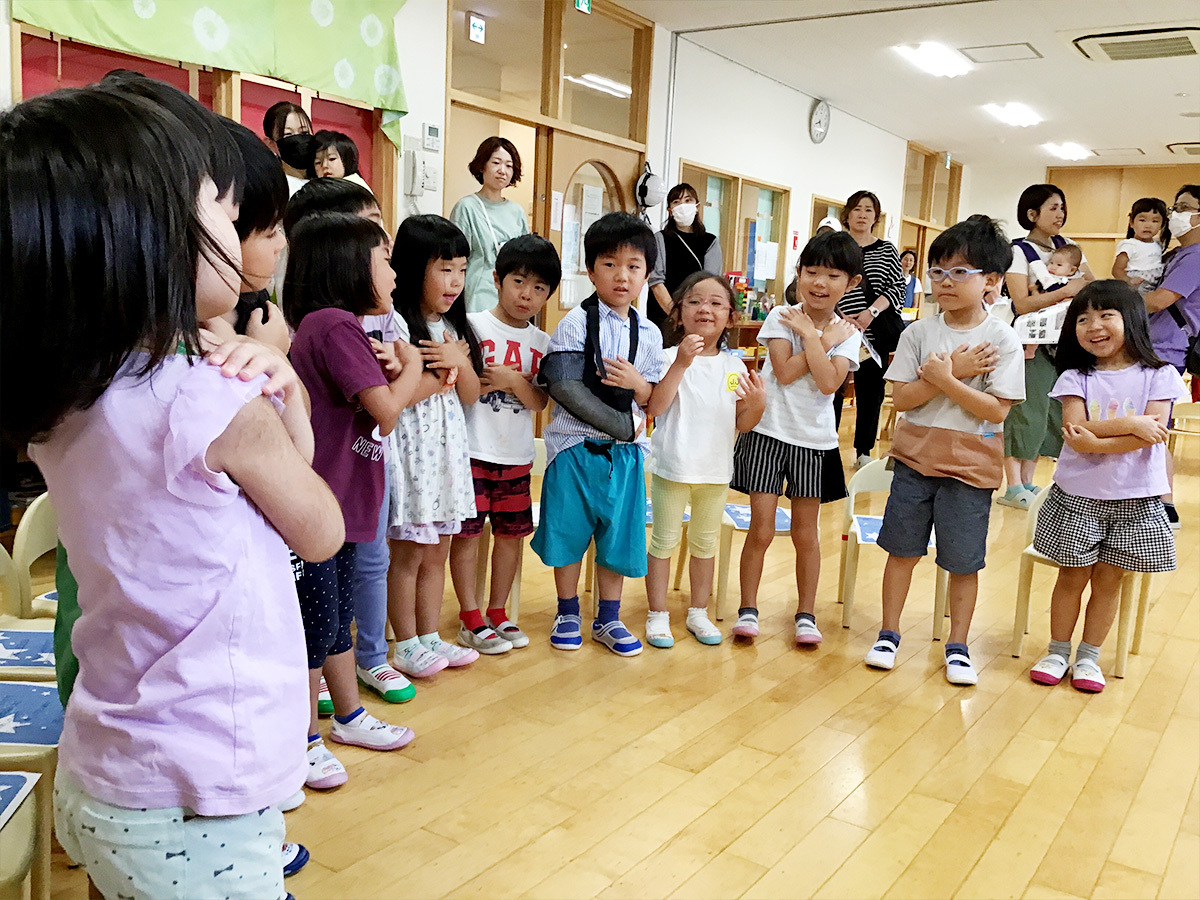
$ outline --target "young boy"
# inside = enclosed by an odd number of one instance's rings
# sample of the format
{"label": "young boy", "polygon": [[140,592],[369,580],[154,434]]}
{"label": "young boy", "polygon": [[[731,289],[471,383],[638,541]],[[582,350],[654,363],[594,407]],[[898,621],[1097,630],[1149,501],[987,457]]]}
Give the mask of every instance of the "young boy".
{"label": "young boy", "polygon": [[[599,595],[591,636],[621,657],[639,654],[643,646],[618,619],[624,577],[644,578],[646,571],[644,456],[649,450],[643,410],[665,364],[660,331],[630,307],[642,290],[656,258],[655,236],[639,218],[623,212],[613,212],[595,221],[584,236],[585,261],[596,292],[564,317],[551,338],[548,357],[556,353],[587,357],[582,378],[567,385],[550,384],[557,405],[545,433],[548,467],[543,483],[540,522],[531,545],[545,564],[554,568],[558,608],[551,634],[551,646],[566,651],[582,647],[581,621],[577,591],[581,562],[591,541],[595,539]],[[625,420],[620,440],[580,417],[599,422],[616,414]],[[564,404],[574,404],[574,414]]]}
{"label": "young boy", "polygon": [[[550,336],[531,323],[557,288],[561,275],[561,261],[552,244],[544,238],[528,234],[507,241],[497,254],[494,274],[499,304],[490,310],[467,314],[485,359],[480,400],[465,409],[477,516],[464,522],[451,544],[450,569],[460,606],[459,644],[489,655],[527,646],[530,640],[506,615],[505,606],[518,566],[524,537],[534,532],[529,478],[534,458],[533,413],[547,407],[548,394],[532,382],[549,347]],[[494,546],[487,618],[485,622],[477,604],[476,564],[484,520],[490,515]]]}
{"label": "young boy", "polygon": [[1000,228],[989,218],[976,215],[944,231],[930,246],[928,275],[941,315],[912,323],[903,333],[886,378],[893,382],[893,402],[901,415],[890,454],[895,461],[895,472],[877,544],[889,553],[883,580],[883,630],[864,660],[869,667],[892,669],[900,640],[899,622],[916,564],[926,553],[932,527],[936,527],[937,564],[949,574],[950,639],[945,648],[947,678],[952,684],[973,685],[978,680],[965,645],[978,590],[978,570],[983,569],[992,492],[1002,483],[1003,423],[1012,404],[1024,400],[1023,352],[1012,329],[984,310],[984,293],[997,287],[1012,258],[1010,245]]}

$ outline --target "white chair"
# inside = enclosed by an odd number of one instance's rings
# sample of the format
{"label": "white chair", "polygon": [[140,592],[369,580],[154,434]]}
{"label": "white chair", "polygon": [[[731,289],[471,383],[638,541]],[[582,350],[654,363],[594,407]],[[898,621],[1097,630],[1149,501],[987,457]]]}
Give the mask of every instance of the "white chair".
{"label": "white chair", "polygon": [[17,900],[26,896],[24,887],[37,854],[39,831],[37,796],[32,792],[41,776],[31,772],[0,772],[0,900]]}
{"label": "white chair", "polygon": [[[855,514],[856,497],[863,494],[890,491],[893,473],[887,466],[888,459],[878,459],[864,466],[855,473],[847,487],[848,495],[844,502],[840,575],[839,580],[839,600],[843,605],[842,626],[849,629],[853,610],[860,546],[876,546],[882,517]],[[935,585],[935,607],[933,621],[933,640],[937,641],[943,638],[947,603],[948,573],[938,566]],[[931,549],[936,547],[936,535],[932,534],[929,545]]]}
{"label": "white chair", "polygon": [[[724,620],[728,593],[729,572],[732,553],[732,538],[734,531],[748,532],[750,525],[750,509],[749,505],[726,504],[723,516],[718,551],[717,593],[715,614],[717,620]],[[789,510],[776,506],[774,535],[789,534],[791,530],[791,516]]]}
{"label": "white chair", "polygon": [[57,591],[51,591],[35,597],[33,593],[30,568],[40,557],[56,548],[58,543],[56,514],[50,502],[48,494],[43,493],[27,509],[19,522],[14,539],[13,560],[16,570],[19,600],[18,617],[25,619],[55,616],[57,605]]}
{"label": "white chair", "polygon": [[[0,680],[39,680],[54,681],[55,667],[52,653],[54,621],[46,618],[26,619],[0,612]],[[6,550],[0,545],[0,611],[17,608],[19,591],[15,565]]]}
{"label": "white chair", "polygon": [[[1139,653],[1145,617],[1150,605],[1151,574],[1147,573],[1130,573],[1122,579],[1119,598],[1117,640],[1113,674],[1117,677],[1124,678],[1129,652]],[[1048,488],[1039,492],[1027,513],[1026,538],[1027,544],[1020,556],[1014,626],[1010,654],[1015,658],[1022,655],[1024,636],[1029,632],[1030,598],[1034,563],[1059,568],[1054,560],[1038,552],[1033,545],[1038,514],[1049,493]],[[1136,581],[1141,578],[1140,589],[1136,589]]]}
{"label": "white chair", "polygon": [[1168,452],[1174,454],[1175,448],[1179,438],[1189,436],[1200,436],[1200,403],[1196,402],[1176,403],[1172,410],[1172,425],[1168,437]]}

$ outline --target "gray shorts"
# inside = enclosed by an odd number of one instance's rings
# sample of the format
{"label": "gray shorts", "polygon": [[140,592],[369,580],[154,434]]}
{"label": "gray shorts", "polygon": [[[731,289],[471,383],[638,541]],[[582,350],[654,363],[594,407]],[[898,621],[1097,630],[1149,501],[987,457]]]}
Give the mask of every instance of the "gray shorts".
{"label": "gray shorts", "polygon": [[955,478],[926,476],[895,460],[893,479],[878,539],[878,546],[893,556],[910,558],[926,556],[931,533],[935,528],[936,564],[951,574],[973,574],[985,567],[986,541],[991,509],[992,490],[971,486]]}

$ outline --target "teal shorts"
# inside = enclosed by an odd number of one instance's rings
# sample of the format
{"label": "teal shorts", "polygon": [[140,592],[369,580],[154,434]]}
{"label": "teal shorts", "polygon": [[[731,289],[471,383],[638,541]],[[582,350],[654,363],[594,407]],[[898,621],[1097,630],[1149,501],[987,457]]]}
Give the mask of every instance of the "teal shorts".
{"label": "teal shorts", "polygon": [[646,573],[646,499],[642,451],[636,444],[613,441],[592,441],[588,440],[558,453],[550,464],[543,479],[540,507],[540,521],[531,543],[532,548],[547,566],[562,567],[580,562],[594,538],[598,565],[626,577],[644,577]]}

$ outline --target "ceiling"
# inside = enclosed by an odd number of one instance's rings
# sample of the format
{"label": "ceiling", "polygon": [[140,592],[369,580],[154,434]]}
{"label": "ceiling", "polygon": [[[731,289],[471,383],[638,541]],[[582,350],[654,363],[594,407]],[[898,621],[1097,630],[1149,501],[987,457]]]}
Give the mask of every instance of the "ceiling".
{"label": "ceiling", "polygon": [[[1085,58],[1070,40],[1093,33],[1182,24],[1200,27],[1200,4],[1193,0],[736,0],[621,0],[621,4],[699,45],[809,95],[826,99],[834,109],[832,129],[839,113],[853,115],[897,135],[971,164],[1015,166],[1055,164],[1042,143],[1072,141],[1091,149],[1138,148],[1145,152],[1091,157],[1079,164],[1113,165],[1200,162],[1200,157],[1175,155],[1166,149],[1168,143],[1200,141],[1200,118],[1180,115],[1200,112],[1200,56],[1102,63]],[[971,72],[956,78],[936,78],[913,68],[891,49],[895,44],[938,41],[955,48],[1028,43],[1042,58],[975,64]],[[1019,129],[998,122],[982,109],[983,103],[1025,102],[1045,119],[1038,125]]]}

